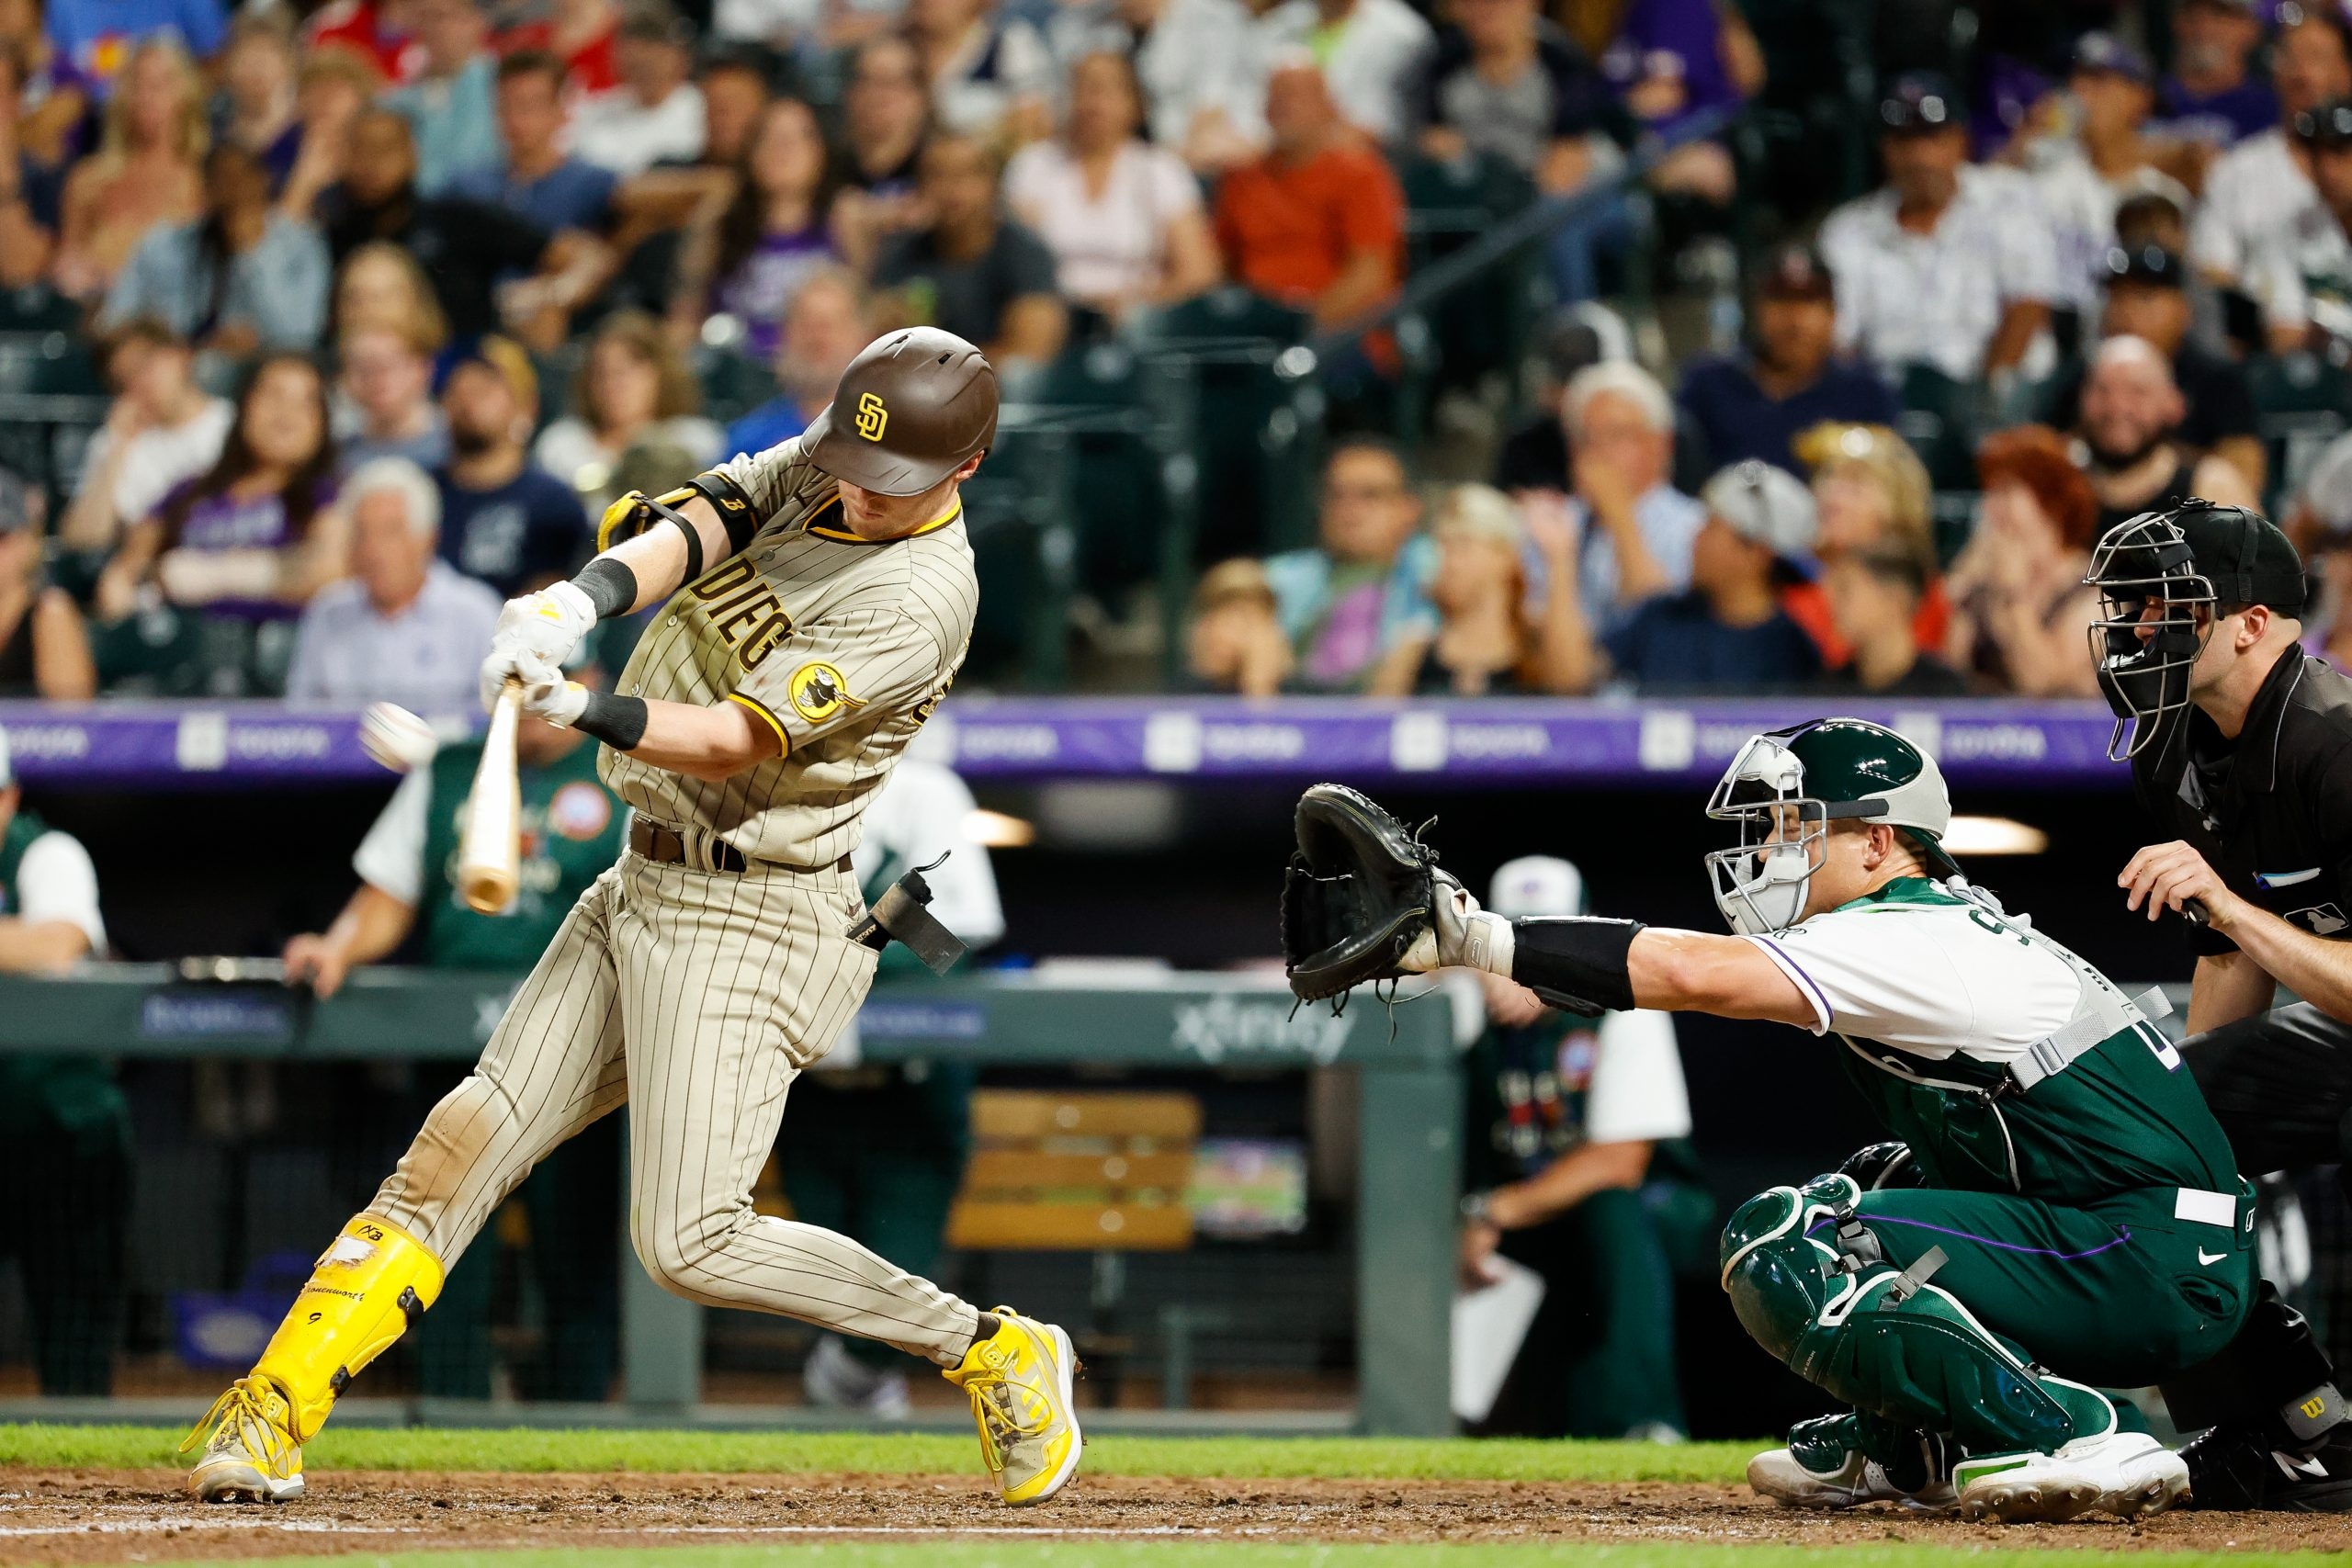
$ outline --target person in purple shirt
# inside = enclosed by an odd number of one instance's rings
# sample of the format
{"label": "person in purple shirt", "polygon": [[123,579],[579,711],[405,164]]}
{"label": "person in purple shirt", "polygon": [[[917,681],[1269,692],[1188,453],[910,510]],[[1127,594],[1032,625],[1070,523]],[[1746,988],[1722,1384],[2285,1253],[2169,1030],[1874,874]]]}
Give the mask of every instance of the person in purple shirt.
{"label": "person in purple shirt", "polygon": [[2199,142],[2218,152],[2279,124],[2281,114],[2271,83],[2250,68],[2251,56],[2262,39],[2263,24],[2253,0],[2181,0],[2173,12],[2174,70],[2160,85],[2154,132],[2177,140]]}
{"label": "person in purple shirt", "polygon": [[129,61],[133,46],[153,34],[172,32],[197,60],[208,59],[220,48],[228,25],[221,0],[47,0],[43,23],[48,38],[102,96],[109,93],[117,72]]}
{"label": "person in purple shirt", "polygon": [[1892,426],[1900,415],[1895,394],[1872,368],[1835,355],[1836,308],[1831,273],[1818,255],[1804,245],[1787,244],[1765,259],[1752,289],[1750,346],[1742,355],[1697,360],[1688,370],[1677,400],[1712,469],[1754,457],[1800,476],[1804,468],[1793,450],[1795,437],[1823,420]]}
{"label": "person in purple shirt", "polygon": [[[1669,136],[1699,114],[1739,103],[1762,82],[1761,55],[1736,8],[1708,0],[1630,0],[1600,64],[1627,110],[1644,129]],[[1705,141],[1678,150],[1654,171],[1650,182],[1657,188],[1727,204],[1735,191],[1736,176],[1728,152],[1718,142]]]}

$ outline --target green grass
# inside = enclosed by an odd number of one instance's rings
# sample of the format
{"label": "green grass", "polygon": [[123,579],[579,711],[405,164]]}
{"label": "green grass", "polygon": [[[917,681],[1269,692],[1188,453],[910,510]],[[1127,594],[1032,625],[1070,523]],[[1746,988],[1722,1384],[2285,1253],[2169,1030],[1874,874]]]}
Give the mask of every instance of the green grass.
{"label": "green grass", "polygon": [[[906,1544],[814,1542],[763,1547],[727,1546],[412,1553],[311,1559],[273,1558],[266,1568],[2084,1568],[2083,1550],[2013,1550],[1993,1547],[1895,1544],[1835,1548],[1673,1543],[1577,1546],[1474,1543],[1281,1545],[1194,1540],[1053,1541],[1031,1538],[1000,1542],[963,1540]],[[2128,1561],[2143,1568],[2301,1568],[2336,1560],[2336,1554],[2133,1552]]]}
{"label": "green grass", "polygon": [[[847,1433],[331,1427],[304,1451],[309,1468],[537,1472],[567,1472],[960,1473],[978,1465],[977,1440],[967,1435]],[[1702,1443],[1667,1447],[1638,1443],[1320,1438],[1161,1438],[1108,1435],[1088,1440],[1087,1473],[1097,1475],[1570,1481],[1736,1481],[1759,1443]],[[180,1430],[130,1426],[0,1425],[0,1465],[149,1467],[174,1464]]]}

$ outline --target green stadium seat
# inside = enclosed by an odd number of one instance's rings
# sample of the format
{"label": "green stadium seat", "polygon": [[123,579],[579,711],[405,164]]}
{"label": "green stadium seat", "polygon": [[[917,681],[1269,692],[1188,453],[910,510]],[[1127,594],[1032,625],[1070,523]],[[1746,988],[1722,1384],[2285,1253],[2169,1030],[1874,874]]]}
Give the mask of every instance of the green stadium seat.
{"label": "green stadium seat", "polygon": [[1076,550],[1069,509],[1069,439],[1057,432],[1035,433],[1002,428],[989,460],[960,491],[981,592],[964,672],[973,683],[1057,689],[1066,677],[1070,585]]}
{"label": "green stadium seat", "polygon": [[1955,491],[1973,488],[1975,481],[1974,453],[1980,431],[1982,390],[1977,383],[1956,380],[1927,365],[1907,366],[1899,384],[1900,431],[1919,456],[1936,489]]}
{"label": "green stadium seat", "polygon": [[2326,446],[2346,431],[2352,410],[2352,372],[2346,369],[2344,348],[2338,344],[2327,355],[2306,352],[2256,357],[2247,363],[2247,378],[2256,412],[2256,429],[2265,446],[2267,463],[2267,506],[2276,513],[2296,491]]}

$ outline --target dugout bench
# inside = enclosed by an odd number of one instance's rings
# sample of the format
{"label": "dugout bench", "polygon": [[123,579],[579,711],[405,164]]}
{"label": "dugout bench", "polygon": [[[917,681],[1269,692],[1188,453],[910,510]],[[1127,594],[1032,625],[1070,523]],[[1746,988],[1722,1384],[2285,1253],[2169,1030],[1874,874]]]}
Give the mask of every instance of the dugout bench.
{"label": "dugout bench", "polygon": [[[876,987],[858,1018],[865,1061],[958,1060],[984,1066],[1088,1064],[1180,1069],[1354,1067],[1361,1075],[1356,1272],[1357,1429],[1373,1434],[1450,1434],[1450,1309],[1455,1274],[1461,1091],[1448,1005],[1438,996],[1387,1011],[1363,996],[1338,1019],[1324,1010],[1293,1009],[1289,991],[1266,977],[1176,974],[1120,987],[1065,985],[1013,973],[910,987]],[[473,1059],[495,1025],[519,977],[393,968],[360,969],[326,1002],[274,983],[193,979],[171,964],[89,964],[61,978],[0,977],[0,1051],[78,1052],[117,1058],[234,1057],[298,1060]],[[684,1416],[700,1393],[700,1308],[660,1291],[638,1268],[624,1267],[622,1359],[627,1404],[647,1418]]]}

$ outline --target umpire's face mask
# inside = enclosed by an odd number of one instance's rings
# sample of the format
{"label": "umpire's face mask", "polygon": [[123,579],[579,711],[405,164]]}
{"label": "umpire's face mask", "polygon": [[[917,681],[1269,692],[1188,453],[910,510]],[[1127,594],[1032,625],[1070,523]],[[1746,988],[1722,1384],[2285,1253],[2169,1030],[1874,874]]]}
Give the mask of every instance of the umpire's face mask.
{"label": "umpire's face mask", "polygon": [[2123,761],[2138,755],[2167,728],[2167,720],[2189,705],[2192,672],[2214,620],[2215,595],[2210,581],[2197,571],[2187,541],[2177,527],[2162,514],[2146,513],[2116,527],[2098,543],[2086,581],[2099,591],[2102,609],[2089,629],[2090,652],[2102,693],[2116,717],[2108,753],[2111,761]]}

